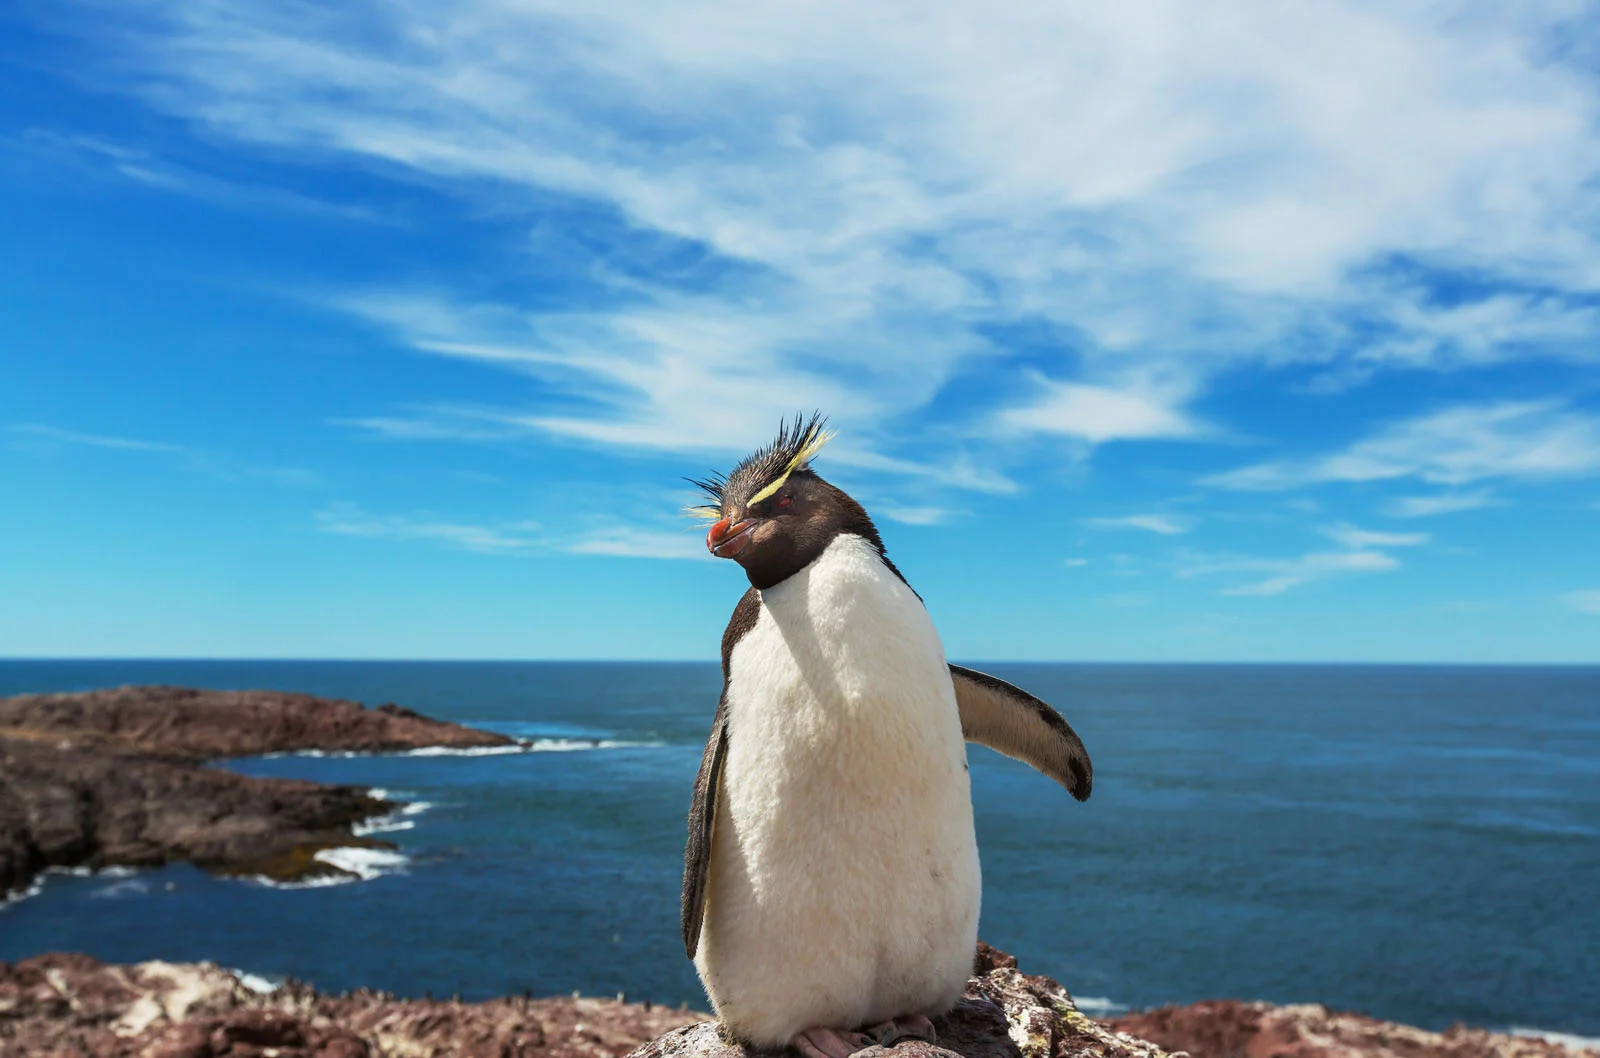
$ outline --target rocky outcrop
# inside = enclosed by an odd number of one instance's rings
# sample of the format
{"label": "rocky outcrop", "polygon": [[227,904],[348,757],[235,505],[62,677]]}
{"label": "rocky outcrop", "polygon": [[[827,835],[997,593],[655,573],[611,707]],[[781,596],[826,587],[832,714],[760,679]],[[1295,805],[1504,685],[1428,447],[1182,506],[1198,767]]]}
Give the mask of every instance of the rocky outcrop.
{"label": "rocky outcrop", "polygon": [[[1064,987],[1049,977],[1026,975],[1018,970],[1014,958],[980,944],[975,976],[969,981],[965,994],[952,1011],[934,1019],[938,1042],[903,1041],[890,1048],[875,1046],[856,1053],[856,1058],[1166,1058],[1162,1048],[1130,1035],[1116,1032],[1080,1014]],[[675,1029],[632,1052],[629,1058],[750,1058],[757,1053],[729,1039],[715,1022],[702,1022]]]}
{"label": "rocky outcrop", "polygon": [[380,1055],[492,1058],[616,1058],[664,1031],[706,1016],[683,1010],[597,998],[497,999],[482,1003],[405,999],[367,990],[331,996],[294,982],[265,995],[251,990],[236,975],[210,964],[145,963],[129,966],[105,965],[88,956],[51,954],[0,967],[0,1058],[221,1058],[367,1058]]}
{"label": "rocky outcrop", "polygon": [[[294,982],[262,994],[237,975],[210,964],[107,965],[85,955],[51,954],[0,967],[0,1058],[269,1058],[375,1058],[380,1055],[485,1058],[757,1058],[729,1040],[708,1016],[686,1010],[597,998],[505,998],[478,1003],[401,997],[365,990],[331,996]],[[860,1058],[1169,1058],[1273,1058],[1577,1058],[1594,1054],[1546,1042],[1457,1028],[1439,1034],[1313,1006],[1282,1006],[1224,1001],[1130,1015],[1102,1025],[1078,1012],[1066,990],[1049,977],[1024,975],[1010,957],[981,945],[975,974],[957,1008],[936,1020],[937,1044],[911,1040],[858,1052]]]}
{"label": "rocky outcrop", "polygon": [[389,846],[353,835],[352,824],[396,808],[356,787],[248,777],[200,765],[219,757],[308,750],[378,752],[441,746],[459,749],[515,745],[505,736],[436,721],[391,704],[368,710],[353,702],[266,691],[219,692],[166,687],[123,687],[86,693],[25,695],[0,700],[0,897],[22,889],[47,868],[143,867],[184,860],[218,873],[256,875],[286,881],[347,872],[316,857],[319,852],[335,846]]}
{"label": "rocky outcrop", "polygon": [[77,743],[112,744],[152,755],[197,760],[311,750],[381,752],[437,746],[469,748],[513,745],[509,737],[432,719],[391,703],[368,709],[356,702],[274,691],[219,691],[160,686],[128,686],[70,694],[32,694],[0,699],[0,732],[24,733],[36,738],[68,738]]}
{"label": "rocky outcrop", "polygon": [[184,762],[36,740],[0,737],[0,894],[23,888],[37,875],[50,867],[99,869],[111,866],[147,867],[184,860],[216,873],[262,875],[281,882],[342,871],[315,858],[317,852],[331,847],[379,844],[353,835],[352,824],[398,807],[370,796],[365,789],[292,780],[255,778]]}
{"label": "rocky outcrop", "polygon": [[1109,1022],[1116,1028],[1154,1041],[1171,1050],[1187,1051],[1196,1058],[1576,1058],[1580,1055],[1600,1058],[1600,1051],[1567,1048],[1558,1042],[1493,1033],[1457,1025],[1439,1033],[1310,1004],[1275,1006],[1267,1003],[1217,1000],[1123,1016]]}

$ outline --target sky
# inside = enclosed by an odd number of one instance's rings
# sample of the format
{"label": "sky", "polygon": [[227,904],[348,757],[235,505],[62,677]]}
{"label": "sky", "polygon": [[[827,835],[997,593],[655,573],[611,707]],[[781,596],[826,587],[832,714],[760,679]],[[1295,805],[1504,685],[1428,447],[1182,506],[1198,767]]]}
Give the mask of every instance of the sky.
{"label": "sky", "polygon": [[820,409],[838,432],[816,469],[863,502],[957,660],[1600,662],[1600,23],[1594,3],[950,3],[729,3],[148,0],[139,4],[40,1],[0,13],[0,656],[710,659],[745,581],[736,565],[707,557],[688,484],[769,440],[784,416]]}

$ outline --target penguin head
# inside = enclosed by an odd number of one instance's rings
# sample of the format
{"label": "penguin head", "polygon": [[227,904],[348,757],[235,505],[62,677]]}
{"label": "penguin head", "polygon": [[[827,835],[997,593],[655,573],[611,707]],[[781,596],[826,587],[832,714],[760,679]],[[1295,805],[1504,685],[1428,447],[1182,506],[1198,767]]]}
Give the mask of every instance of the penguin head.
{"label": "penguin head", "polygon": [[840,533],[853,533],[867,539],[882,553],[881,539],[862,506],[844,492],[822,478],[810,467],[810,460],[832,436],[819,413],[781,425],[776,440],[741,460],[730,472],[692,482],[706,492],[711,502],[689,509],[692,514],[713,521],[707,535],[707,547],[714,556],[739,562],[757,589],[772,587],[811,564]]}

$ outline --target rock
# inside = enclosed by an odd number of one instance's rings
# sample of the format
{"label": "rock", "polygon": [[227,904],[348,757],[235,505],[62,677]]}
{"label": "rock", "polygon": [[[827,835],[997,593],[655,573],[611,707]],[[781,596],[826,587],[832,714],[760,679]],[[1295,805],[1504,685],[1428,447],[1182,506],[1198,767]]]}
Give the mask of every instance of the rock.
{"label": "rock", "polygon": [[395,804],[370,797],[365,789],[292,780],[255,778],[187,763],[95,749],[60,749],[51,744],[0,737],[0,893],[22,888],[38,873],[50,867],[154,866],[183,859],[216,873],[259,875],[283,881],[339,871],[313,858],[319,850],[339,846],[382,844],[353,836],[352,824],[394,809]]}
{"label": "rock", "polygon": [[[904,1041],[891,1048],[872,1047],[858,1053],[858,1058],[1165,1058],[1165,1052],[1152,1043],[1104,1027],[1079,1012],[1065,989],[1050,977],[1025,975],[1016,968],[1015,958],[981,943],[976,962],[977,974],[969,982],[963,998],[951,1012],[933,1019],[938,1035],[938,1042]],[[632,1052],[629,1058],[745,1058],[760,1053],[729,1039],[717,1023],[708,1021],[675,1029]]]}
{"label": "rock", "polygon": [[665,1030],[707,1017],[703,1014],[599,999],[497,999],[482,1003],[404,999],[366,990],[330,996],[294,982],[264,996],[248,990],[235,975],[210,964],[180,965],[157,963],[113,967],[87,956],[51,954],[0,967],[0,1058],[52,1055],[61,1058],[305,1058],[369,1058],[376,1055],[458,1056],[473,1058],[617,1058]]}
{"label": "rock", "polygon": [[309,749],[372,752],[439,746],[469,748],[514,744],[505,736],[436,721],[394,705],[369,710],[354,702],[267,691],[218,692],[166,687],[123,687],[75,694],[39,694],[0,699],[0,897],[24,889],[41,872],[52,867],[153,866],[180,859],[217,873],[255,875],[286,881],[346,872],[315,859],[319,851],[338,846],[393,847],[353,835],[352,824],[396,808],[356,787],[248,777],[199,765],[211,758]]}
{"label": "rock", "polygon": [[1187,1051],[1195,1058],[1575,1058],[1579,1055],[1600,1056],[1600,1051],[1570,1049],[1556,1042],[1499,1034],[1457,1025],[1439,1033],[1310,1004],[1275,1006],[1267,1003],[1217,1000],[1121,1016],[1108,1023],[1119,1029],[1157,1042],[1170,1049]]}
{"label": "rock", "polygon": [[437,746],[469,748],[511,745],[514,739],[432,719],[390,703],[370,710],[355,702],[273,691],[219,691],[160,686],[126,686],[117,688],[65,694],[32,694],[0,699],[0,729],[29,736],[115,744],[151,755],[199,760],[306,750],[378,752]]}

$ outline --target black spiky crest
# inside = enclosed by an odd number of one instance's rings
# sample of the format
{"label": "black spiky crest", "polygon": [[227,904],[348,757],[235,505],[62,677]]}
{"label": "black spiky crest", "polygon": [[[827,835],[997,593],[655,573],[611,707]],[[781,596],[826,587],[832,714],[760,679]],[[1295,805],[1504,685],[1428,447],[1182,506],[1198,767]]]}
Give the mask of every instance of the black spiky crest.
{"label": "black spiky crest", "polygon": [[731,497],[746,503],[778,487],[793,473],[809,469],[809,461],[833,435],[825,429],[827,419],[819,412],[813,412],[809,418],[800,413],[790,422],[780,423],[779,433],[773,442],[744,458],[727,474],[713,473],[704,479],[685,479],[706,493],[710,503],[688,507],[686,513],[707,520],[721,519],[727,500]]}

